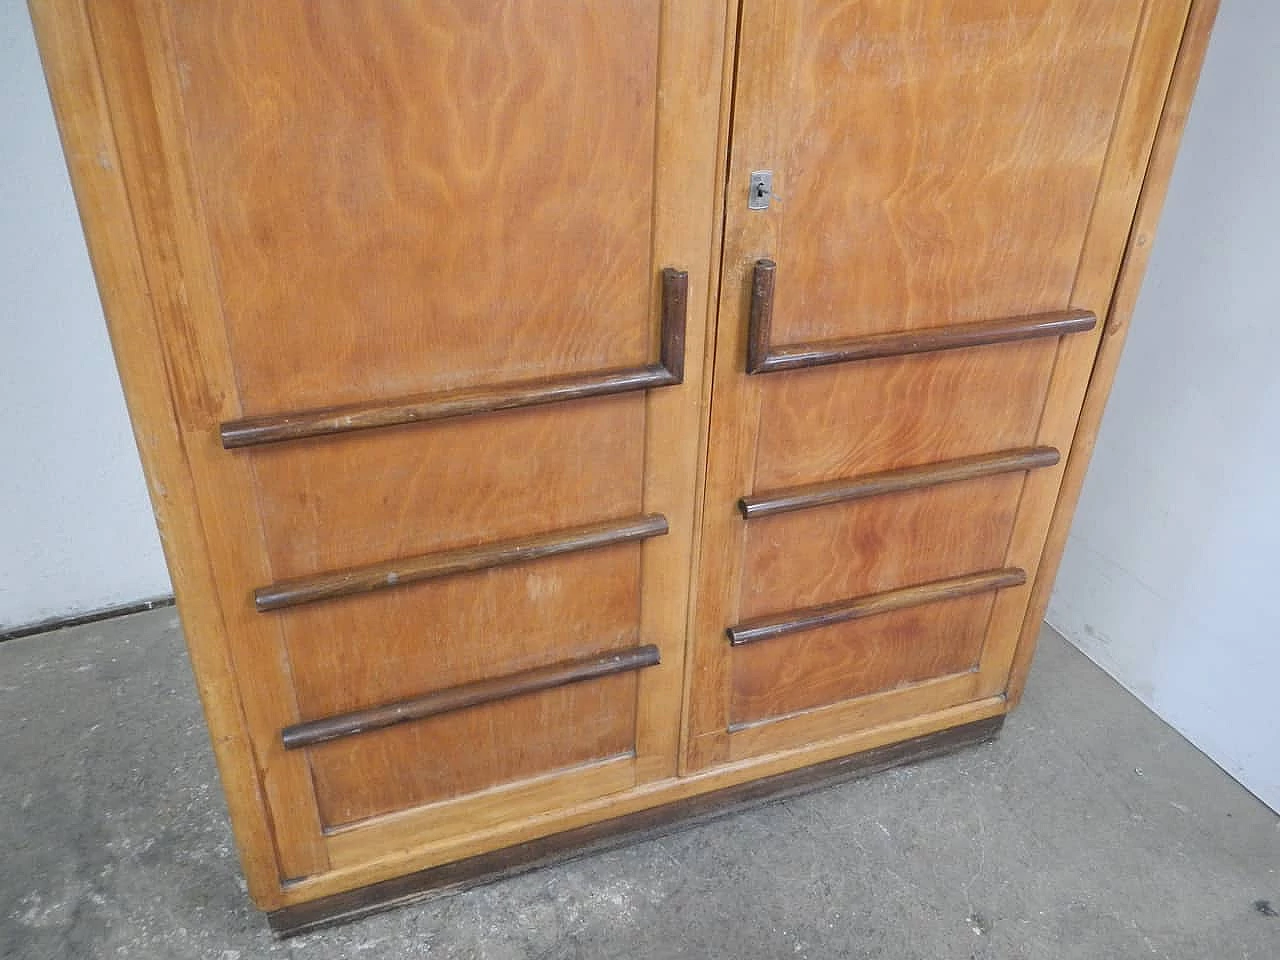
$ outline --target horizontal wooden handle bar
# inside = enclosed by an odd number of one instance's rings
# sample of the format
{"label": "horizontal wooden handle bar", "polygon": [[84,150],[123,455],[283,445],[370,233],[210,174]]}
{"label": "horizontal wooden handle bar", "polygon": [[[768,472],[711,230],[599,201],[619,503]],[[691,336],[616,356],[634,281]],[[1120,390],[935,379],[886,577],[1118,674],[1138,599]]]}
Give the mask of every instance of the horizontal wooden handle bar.
{"label": "horizontal wooden handle bar", "polygon": [[255,417],[224,423],[221,428],[222,445],[227,449],[343,433],[351,431],[431,421],[641,390],[678,383],[660,364],[580,375],[540,379],[511,384],[467,388],[383,403],[357,404],[279,415]]}
{"label": "horizontal wooden handle bar", "polygon": [[662,514],[650,514],[618,521],[610,521],[520,538],[448,550],[328,573],[281,581],[255,591],[255,604],[258,611],[265,612],[310,602],[332,599],[427,580],[537,560],[543,558],[641,540],[667,534],[668,521]]}
{"label": "horizontal wooden handle bar", "polygon": [[251,417],[223,423],[220,429],[222,445],[226,449],[344,433],[351,431],[438,420],[675,385],[683,382],[688,272],[667,268],[662,273],[662,324],[659,362],[641,366],[501,384],[471,387],[386,401],[351,404],[291,413]]}
{"label": "horizontal wooden handle bar", "polygon": [[830,364],[908,355],[1057,336],[1087,331],[1097,326],[1097,316],[1090,311],[1075,309],[1024,316],[948,325],[916,330],[875,334],[817,342],[777,346],[770,345],[777,266],[773,260],[763,259],[756,262],[753,273],[749,318],[747,372],[753,374],[799,369]]}
{"label": "horizontal wooden handle bar", "polygon": [[1026,583],[1026,572],[1018,568],[1006,568],[950,578],[789,612],[783,615],[753,619],[727,629],[728,639],[735,646],[788,634],[830,626],[844,622],[880,615],[920,605],[965,597]]}
{"label": "horizontal wooden handle bar", "polygon": [[656,665],[660,662],[659,649],[653,644],[551,665],[505,676],[457,686],[421,696],[287,727],[281,732],[285,749],[296,749],[467,708]]}
{"label": "horizontal wooden handle bar", "polygon": [[1060,452],[1052,447],[1017,449],[868,474],[850,479],[798,486],[769,491],[740,499],[739,508],[745,518],[750,519],[846,501],[926,488],[943,484],[1056,465],[1060,459]]}

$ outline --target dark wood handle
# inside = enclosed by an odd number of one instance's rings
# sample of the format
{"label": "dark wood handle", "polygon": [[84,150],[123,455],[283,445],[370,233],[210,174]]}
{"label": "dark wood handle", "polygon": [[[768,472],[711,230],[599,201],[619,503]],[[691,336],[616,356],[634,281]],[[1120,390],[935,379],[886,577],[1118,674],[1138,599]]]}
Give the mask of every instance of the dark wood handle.
{"label": "dark wood handle", "polygon": [[660,336],[660,349],[658,366],[664,371],[672,384],[683,383],[685,362],[685,340],[687,321],[688,287],[688,272],[667,267],[662,271],[662,320]]}
{"label": "dark wood handle", "polygon": [[421,581],[532,561],[548,557],[642,540],[667,534],[668,520],[659,513],[626,519],[593,524],[525,537],[448,550],[327,573],[281,581],[257,590],[254,595],[256,610],[262,612],[400,586]]}
{"label": "dark wood handle", "polygon": [[908,355],[1066,335],[1091,330],[1097,325],[1097,316],[1088,310],[1070,309],[1039,314],[946,325],[902,332],[881,333],[826,341],[775,346],[770,342],[777,265],[773,260],[761,259],[754,266],[749,314],[747,373],[757,374],[800,369],[831,364]]}
{"label": "dark wood handle", "polygon": [[960,598],[1004,588],[1026,584],[1026,572],[1018,568],[1005,568],[960,576],[817,606],[794,610],[781,615],[753,619],[727,629],[728,639],[735,646],[798,632],[826,627],[852,620],[861,619],[929,603]]}
{"label": "dark wood handle", "polygon": [[421,696],[290,726],[281,731],[285,749],[296,749],[467,708],[656,665],[660,662],[659,649],[652,644],[551,665],[505,676],[457,686]]}
{"label": "dark wood handle", "polygon": [[768,367],[776,271],[777,264],[771,259],[761,259],[756,261],[753,272],[749,315],[747,372],[752,374],[766,371]]}
{"label": "dark wood handle", "polygon": [[225,449],[346,433],[351,431],[431,421],[676,385],[683,382],[685,333],[687,320],[688,272],[666,267],[661,276],[662,319],[658,362],[632,367],[501,384],[472,387],[395,399],[244,418],[223,423],[219,431]]}
{"label": "dark wood handle", "polygon": [[857,499],[922,489],[938,485],[1054,466],[1061,460],[1059,451],[1051,447],[1036,447],[1005,451],[868,474],[853,478],[766,491],[739,499],[739,508],[745,518],[751,519]]}

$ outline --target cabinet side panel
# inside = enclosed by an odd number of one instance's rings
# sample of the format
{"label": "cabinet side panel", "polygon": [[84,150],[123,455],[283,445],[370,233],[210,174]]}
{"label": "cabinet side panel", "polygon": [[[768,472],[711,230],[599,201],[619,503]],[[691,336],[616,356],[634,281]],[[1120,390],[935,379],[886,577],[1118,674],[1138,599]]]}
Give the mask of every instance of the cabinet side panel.
{"label": "cabinet side panel", "polygon": [[1118,280],[1075,431],[1070,454],[1064,468],[1058,496],[1013,663],[1006,694],[1012,708],[1021,700],[1043,618],[1095,443],[1106,401],[1115,377],[1128,328],[1143,279],[1177,153],[1188,118],[1220,0],[1193,0],[1155,141],[1143,180],[1142,193]]}

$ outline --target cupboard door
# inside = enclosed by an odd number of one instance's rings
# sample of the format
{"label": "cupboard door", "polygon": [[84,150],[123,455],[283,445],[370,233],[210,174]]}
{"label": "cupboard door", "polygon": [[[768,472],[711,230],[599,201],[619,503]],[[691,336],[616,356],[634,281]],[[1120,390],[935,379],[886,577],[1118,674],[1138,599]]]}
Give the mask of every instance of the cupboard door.
{"label": "cupboard door", "polygon": [[392,850],[428,850],[465,835],[472,851],[503,845],[502,832],[538,816],[676,772],[711,232],[724,5],[653,0],[513,0],[509,2],[296,0],[195,3],[160,0],[58,0],[67,23],[82,20],[94,40],[153,315],[112,316],[118,351],[159,342],[186,464],[208,553],[212,593],[174,567],[183,610],[216,601],[219,621],[189,619],[192,648],[226,650],[238,688],[255,770],[231,777],[261,793],[278,875],[251,877],[260,899],[273,883],[359,866]]}
{"label": "cupboard door", "polygon": [[698,573],[687,769],[736,760],[973,706],[999,711],[1020,628],[1130,224],[1189,3],[1098,0],[848,0],[744,1],[740,23],[707,488]]}

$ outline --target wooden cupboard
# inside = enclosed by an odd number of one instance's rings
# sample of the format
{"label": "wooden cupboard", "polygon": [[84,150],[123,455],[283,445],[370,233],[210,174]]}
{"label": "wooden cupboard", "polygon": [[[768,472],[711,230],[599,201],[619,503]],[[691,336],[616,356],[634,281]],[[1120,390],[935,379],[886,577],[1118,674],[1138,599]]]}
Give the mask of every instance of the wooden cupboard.
{"label": "wooden cupboard", "polygon": [[1017,700],[1130,311],[1217,3],[1206,0],[719,0],[279,0],[31,0],[42,54],[252,897],[287,931],[727,804],[990,736]]}

